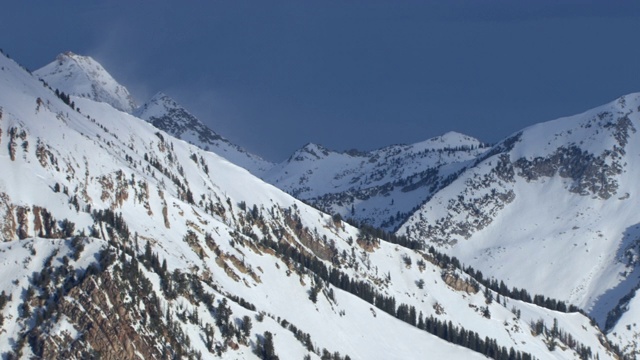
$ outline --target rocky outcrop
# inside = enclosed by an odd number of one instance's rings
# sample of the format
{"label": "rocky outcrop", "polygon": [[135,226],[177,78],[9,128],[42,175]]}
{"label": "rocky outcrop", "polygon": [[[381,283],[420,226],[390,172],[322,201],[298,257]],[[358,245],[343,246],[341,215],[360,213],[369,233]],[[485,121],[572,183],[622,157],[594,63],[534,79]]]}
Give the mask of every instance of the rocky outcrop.
{"label": "rocky outcrop", "polygon": [[452,272],[446,272],[441,276],[446,284],[451,287],[457,291],[464,291],[470,294],[474,294],[479,291],[477,286],[469,281],[464,279],[460,277],[456,274]]}
{"label": "rocky outcrop", "polygon": [[[68,336],[60,340],[66,340],[66,347],[50,339],[44,342],[42,358],[52,359],[56,358],[60,359],[83,358],[85,354],[90,353],[97,355],[102,359],[112,360],[146,358],[161,358],[155,339],[135,328],[134,324],[140,323],[142,316],[146,317],[152,314],[142,315],[123,302],[122,288],[109,272],[102,272],[101,274],[87,277],[81,284],[73,288],[64,299],[60,302],[58,312],[66,317],[71,324],[79,331],[78,339],[74,339]],[[148,298],[142,298],[141,301],[148,303]]]}

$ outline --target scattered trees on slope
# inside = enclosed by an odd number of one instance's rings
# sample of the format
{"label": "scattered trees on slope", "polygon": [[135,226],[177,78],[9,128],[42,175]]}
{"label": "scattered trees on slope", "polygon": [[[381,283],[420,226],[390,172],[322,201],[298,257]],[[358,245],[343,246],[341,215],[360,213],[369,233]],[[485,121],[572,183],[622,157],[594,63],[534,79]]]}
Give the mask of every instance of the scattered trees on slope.
{"label": "scattered trees on slope", "polygon": [[[512,348],[500,347],[495,339],[487,338],[483,339],[476,333],[460,327],[455,327],[437,319],[432,316],[425,320],[420,312],[420,318],[416,317],[416,310],[414,306],[405,304],[396,305],[395,298],[378,293],[370,283],[358,280],[354,280],[334,267],[328,269],[324,263],[316,257],[301,253],[298,249],[294,248],[287,243],[274,241],[264,237],[260,244],[273,250],[287,261],[294,261],[310,271],[317,277],[370,303],[380,309],[401,320],[437,336],[445,340],[483,354],[494,359],[509,359],[510,351],[515,355],[514,359],[528,360],[532,358],[531,354],[519,352]],[[422,323],[422,327],[417,326]]]}

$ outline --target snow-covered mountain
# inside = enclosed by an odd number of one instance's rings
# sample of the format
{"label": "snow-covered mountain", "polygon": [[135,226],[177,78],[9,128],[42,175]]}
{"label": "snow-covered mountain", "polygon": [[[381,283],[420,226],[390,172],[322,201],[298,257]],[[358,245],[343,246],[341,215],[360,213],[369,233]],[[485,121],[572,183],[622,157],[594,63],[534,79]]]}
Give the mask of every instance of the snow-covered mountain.
{"label": "snow-covered mountain", "polygon": [[145,120],[162,130],[177,138],[184,140],[207,151],[211,151],[248,170],[258,177],[275,165],[232,143],[209,128],[170,97],[162,93],[157,93],[154,97],[134,112],[136,116]]}
{"label": "snow-covered mountain", "polygon": [[201,150],[107,104],[74,96],[75,109],[69,106],[49,88],[4,56],[0,56],[0,241],[0,346],[4,358],[80,359],[187,358],[265,359],[286,358],[332,359],[421,358],[425,357],[460,359],[487,358],[542,359],[611,358],[615,356],[602,333],[583,314],[554,311],[496,293],[474,280],[458,261],[433,251],[413,250],[375,237],[306,205],[215,154]]}
{"label": "snow-covered mountain", "polygon": [[[637,210],[640,187],[640,94],[630,94],[605,105],[578,115],[536,125],[510,136],[476,159],[473,164],[446,187],[426,201],[397,232],[415,239],[423,239],[488,275],[504,281],[508,284],[570,302],[584,309],[604,327],[609,316],[609,327],[615,326],[616,311],[611,312],[619,302],[629,303],[637,314],[637,300],[631,300],[640,282],[640,214]],[[638,343],[638,329],[629,320],[628,315],[623,314],[625,329],[614,327],[616,333],[636,334],[633,342]]]}
{"label": "snow-covered mountain", "polygon": [[53,87],[70,94],[108,103],[116,108],[133,114],[175,137],[188,142],[206,151],[211,151],[298,198],[328,212],[388,230],[395,230],[428,197],[438,189],[468,162],[484,151],[487,145],[474,138],[453,132],[412,145],[396,145],[369,152],[356,151],[336,152],[315,144],[309,144],[297,151],[287,160],[278,164],[271,163],[231,142],[208,127],[196,117],[166,94],[159,92],[143,105],[135,109],[132,100],[129,106],[123,107],[121,94],[126,94],[127,99],[131,99],[127,90],[116,82],[102,66],[90,57],[77,55],[69,52],[59,55],[58,59],[34,73]]}
{"label": "snow-covered mountain", "polygon": [[308,202],[330,213],[336,214],[389,230],[396,228],[429,196],[439,189],[447,180],[485,150],[487,146],[478,140],[459,133],[450,132],[441,136],[411,145],[396,145],[369,152],[350,151],[346,152],[335,152],[314,144],[309,144],[296,152],[286,161],[276,166],[264,176],[265,180],[295,196]]}
{"label": "snow-covered mountain", "polygon": [[119,110],[130,113],[136,108],[136,104],[126,88],[118,83],[99,63],[89,56],[83,56],[75,54],[71,52],[66,52],[57,56],[56,60],[41,68],[33,72],[36,76],[46,81],[53,89],[57,89],[68,95],[72,95],[107,103]]}
{"label": "snow-covered mountain", "polygon": [[486,150],[487,145],[468,136],[452,132],[420,143],[409,145],[396,145],[369,152],[335,152],[314,144],[309,144],[296,152],[287,160],[278,164],[270,163],[232,143],[212,130],[166,94],[158,93],[144,105],[134,111],[134,115],[148,121],[156,127],[176,137],[207,151],[211,151],[248,170],[255,175],[289,193],[327,212],[389,230],[395,229],[423,202],[467,163]]}

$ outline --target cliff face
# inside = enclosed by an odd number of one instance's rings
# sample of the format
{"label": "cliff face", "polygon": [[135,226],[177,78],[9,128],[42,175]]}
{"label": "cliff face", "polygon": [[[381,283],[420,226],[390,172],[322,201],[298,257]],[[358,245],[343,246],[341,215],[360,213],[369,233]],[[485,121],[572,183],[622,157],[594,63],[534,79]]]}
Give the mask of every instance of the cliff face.
{"label": "cliff face", "polygon": [[152,337],[136,329],[134,325],[142,326],[152,316],[162,316],[157,308],[149,300],[147,295],[141,299],[144,307],[144,311],[123,303],[122,298],[121,285],[106,271],[86,278],[77,286],[70,291],[61,303],[58,313],[77,329],[84,329],[81,341],[67,337],[61,341],[50,337],[43,344],[43,358],[81,358],[88,353],[99,355],[101,359],[132,359],[141,357],[146,359],[160,358],[161,354],[155,345],[158,339],[171,340],[161,337],[162,333],[157,333]]}

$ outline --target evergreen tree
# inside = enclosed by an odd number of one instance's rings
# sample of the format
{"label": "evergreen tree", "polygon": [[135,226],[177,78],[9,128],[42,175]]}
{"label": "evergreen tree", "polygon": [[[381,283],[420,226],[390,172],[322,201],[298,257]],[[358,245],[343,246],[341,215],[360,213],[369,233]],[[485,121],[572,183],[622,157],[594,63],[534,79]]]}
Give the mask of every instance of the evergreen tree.
{"label": "evergreen tree", "polygon": [[242,320],[242,326],[241,330],[242,330],[244,336],[248,337],[250,334],[250,333],[252,326],[251,318],[249,316],[245,315]]}
{"label": "evergreen tree", "polygon": [[273,336],[271,332],[265,330],[262,341],[258,340],[258,345],[256,349],[256,353],[261,359],[266,360],[279,360],[279,357],[276,355],[273,340]]}

